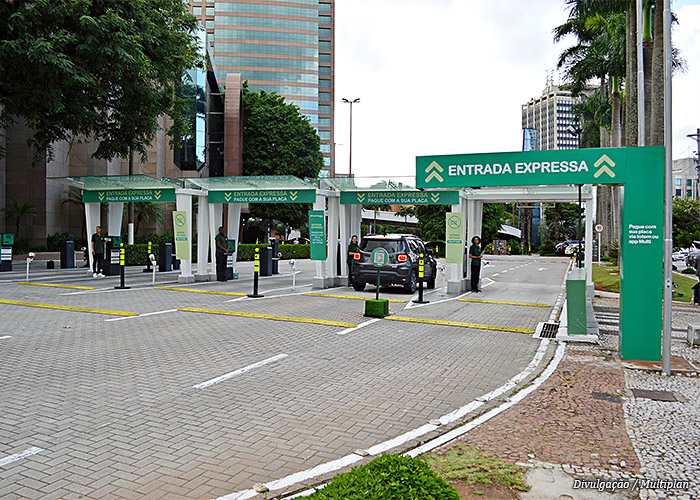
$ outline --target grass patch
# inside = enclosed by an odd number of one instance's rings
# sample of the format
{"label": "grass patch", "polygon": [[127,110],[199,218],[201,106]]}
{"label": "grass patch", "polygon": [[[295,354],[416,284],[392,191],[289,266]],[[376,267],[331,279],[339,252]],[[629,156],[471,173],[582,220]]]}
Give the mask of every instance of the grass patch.
{"label": "grass patch", "polygon": [[619,287],[620,276],[619,275],[620,271],[619,266],[610,265],[610,264],[601,263],[601,264],[592,266],[593,282],[598,285],[596,288],[610,292],[619,293],[620,288]]}
{"label": "grass patch", "polygon": [[[513,490],[524,492],[529,491],[530,487],[525,482],[526,468],[506,463],[486,453],[481,452],[472,446],[457,445],[443,455],[431,453],[421,456],[429,466],[449,481],[463,481],[472,488],[479,485],[491,488],[494,484],[505,486]],[[477,494],[483,493],[475,488],[473,492]]]}
{"label": "grass patch", "polygon": [[382,456],[365,465],[353,468],[351,472],[338,475],[324,488],[307,497],[316,500],[460,500],[459,493],[434,471],[422,460],[396,454]]}
{"label": "grass patch", "polygon": [[[593,266],[593,280],[598,286],[595,288],[611,292],[619,293],[620,281],[619,266],[606,265],[605,263]],[[688,303],[692,302],[693,294],[692,287],[698,282],[696,278],[677,273],[673,273],[673,283],[679,287],[674,288],[673,300]]]}

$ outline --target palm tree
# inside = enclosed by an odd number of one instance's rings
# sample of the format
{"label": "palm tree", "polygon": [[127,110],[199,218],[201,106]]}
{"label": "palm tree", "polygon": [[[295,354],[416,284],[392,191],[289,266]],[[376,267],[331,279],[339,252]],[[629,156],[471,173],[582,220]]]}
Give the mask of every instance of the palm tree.
{"label": "palm tree", "polygon": [[33,204],[27,203],[21,203],[13,199],[8,199],[5,207],[1,210],[5,212],[7,220],[8,219],[15,216],[15,223],[16,229],[15,233],[17,237],[19,237],[20,225],[20,221],[22,217],[36,217],[37,213],[36,208]]}
{"label": "palm tree", "polygon": [[[138,234],[139,223],[143,222],[147,224],[154,221],[158,227],[163,227],[165,222],[164,210],[160,204],[152,202],[134,202],[135,225],[134,232]],[[128,205],[124,206],[125,211],[128,210]]]}

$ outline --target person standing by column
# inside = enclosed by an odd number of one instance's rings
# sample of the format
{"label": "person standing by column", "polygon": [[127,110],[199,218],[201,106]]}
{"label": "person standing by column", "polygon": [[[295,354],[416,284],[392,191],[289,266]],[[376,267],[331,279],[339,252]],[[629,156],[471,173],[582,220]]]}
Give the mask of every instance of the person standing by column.
{"label": "person standing by column", "polygon": [[471,260],[471,291],[477,293],[481,292],[478,288],[479,284],[481,263],[483,250],[480,245],[480,236],[475,236],[471,240],[472,244],[469,249],[469,256]]}
{"label": "person standing by column", "polygon": [[352,286],[352,272],[351,274],[353,259],[354,261],[354,254],[359,252],[358,239],[357,235],[353,235],[348,246],[348,251],[346,260],[348,269],[348,286]]}
{"label": "person standing by column", "polygon": [[101,227],[96,225],[96,232],[92,235],[91,242],[91,247],[93,258],[93,277],[104,277],[103,270],[104,245],[105,239],[101,235]]}
{"label": "person standing by column", "polygon": [[218,231],[219,231],[215,238],[216,250],[216,268],[217,280],[223,282],[227,281],[227,271],[226,267],[228,254],[228,240],[224,232],[224,227],[220,226]]}

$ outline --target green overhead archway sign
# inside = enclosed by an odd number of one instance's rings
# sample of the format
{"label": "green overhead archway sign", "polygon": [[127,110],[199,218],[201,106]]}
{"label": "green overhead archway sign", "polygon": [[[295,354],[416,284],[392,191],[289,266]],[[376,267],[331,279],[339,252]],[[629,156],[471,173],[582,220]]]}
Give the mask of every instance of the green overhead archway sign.
{"label": "green overhead archway sign", "polygon": [[661,361],[663,278],[664,148],[660,146],[642,147],[561,150],[430,156],[416,157],[416,188],[444,188],[597,184],[616,184],[624,186],[621,252],[620,354],[624,360]]}

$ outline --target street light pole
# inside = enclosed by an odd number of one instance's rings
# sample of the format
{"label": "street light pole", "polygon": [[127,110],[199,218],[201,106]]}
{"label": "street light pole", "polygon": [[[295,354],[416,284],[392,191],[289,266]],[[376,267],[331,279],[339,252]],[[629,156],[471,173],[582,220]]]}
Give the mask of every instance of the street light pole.
{"label": "street light pole", "polygon": [[349,145],[349,176],[352,177],[352,108],[353,104],[361,102],[359,97],[353,100],[345,99],[347,98],[342,98],[342,102],[350,104],[350,122]]}

